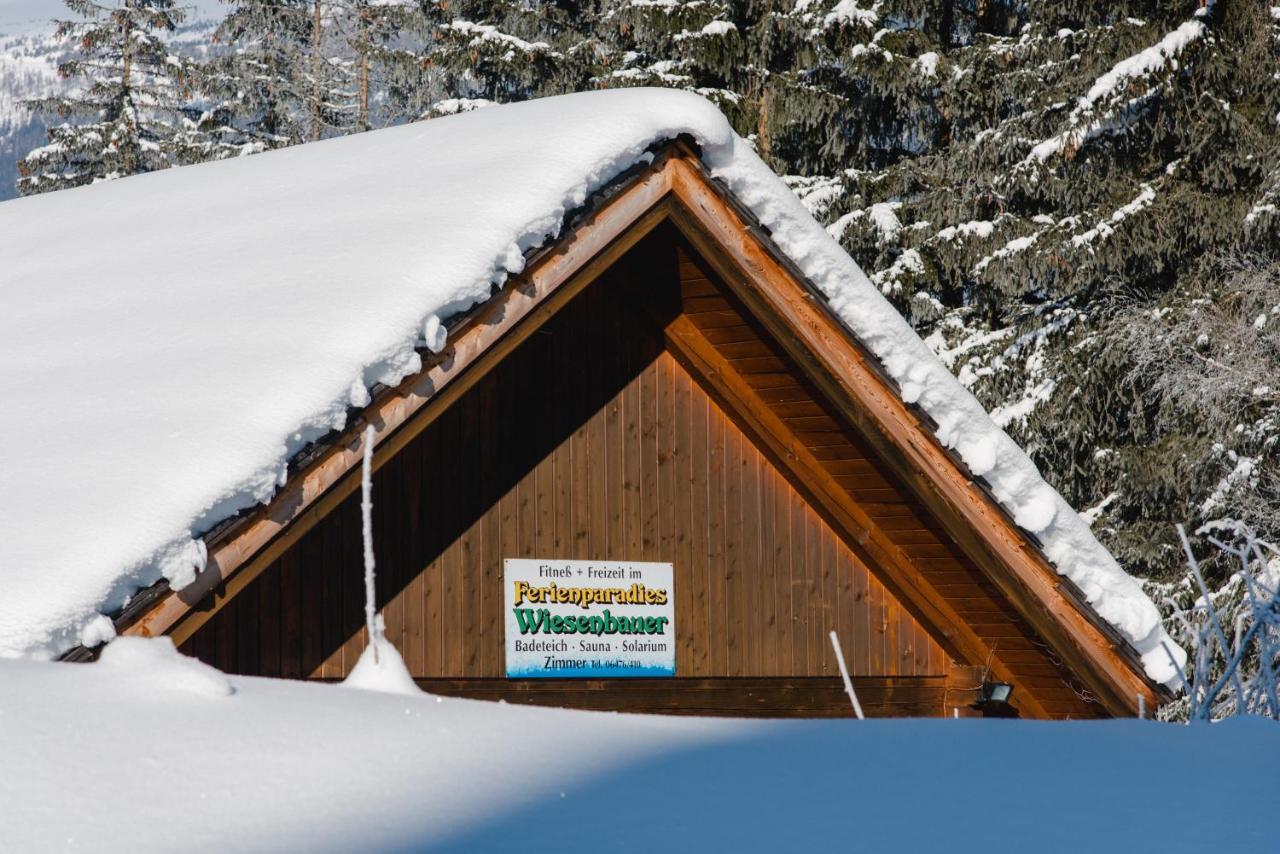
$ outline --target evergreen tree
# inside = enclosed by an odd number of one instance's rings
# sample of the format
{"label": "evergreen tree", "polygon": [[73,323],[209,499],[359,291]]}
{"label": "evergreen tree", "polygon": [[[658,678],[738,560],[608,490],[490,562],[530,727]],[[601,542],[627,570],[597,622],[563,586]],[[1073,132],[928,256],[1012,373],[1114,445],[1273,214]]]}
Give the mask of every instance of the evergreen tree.
{"label": "evergreen tree", "polygon": [[[1155,300],[1130,306],[1100,325],[1101,348],[1081,348],[1090,361],[1068,357],[1062,373],[1078,376],[1100,402],[1115,405],[1075,415],[1098,434],[1121,439],[1094,453],[1093,482],[1115,484],[1108,494],[1116,496],[1105,509],[1111,540],[1140,568],[1163,570],[1165,560],[1178,559],[1166,529],[1185,520],[1221,539],[1232,539],[1250,529],[1272,543],[1280,543],[1280,356],[1280,259],[1235,252],[1212,252],[1172,289]],[[1208,566],[1219,571],[1236,569],[1214,548]]]}
{"label": "evergreen tree", "polygon": [[741,18],[725,0],[677,0],[657,4],[651,0],[612,0],[604,5],[600,18],[600,32],[607,49],[608,68],[599,78],[600,83],[611,86],[663,86],[697,92],[713,100],[729,115],[739,119],[746,79],[742,73],[745,57],[753,53],[744,43],[739,24]]}
{"label": "evergreen tree", "polygon": [[437,82],[443,101],[436,102],[434,113],[450,112],[489,102],[501,103],[585,89],[596,61],[594,41],[588,34],[594,15],[591,5],[567,0],[559,3],[512,0],[463,0],[448,4],[433,5],[436,23],[426,60],[438,73]]}
{"label": "evergreen tree", "polygon": [[426,19],[419,5],[406,3],[400,4],[373,3],[368,0],[339,0],[336,24],[350,52],[349,69],[352,93],[353,131],[364,131],[380,125],[396,116],[380,117],[377,102],[401,115],[415,111],[421,113],[426,107],[420,103],[423,90],[430,88],[430,80],[412,46],[421,43]]}
{"label": "evergreen tree", "polygon": [[222,146],[248,153],[285,146],[338,133],[351,121],[342,108],[348,97],[343,87],[345,70],[329,58],[328,8],[319,0],[231,0],[231,9],[213,37],[223,50],[212,58],[203,70],[202,88],[210,101],[220,106],[219,120],[213,122]]}
{"label": "evergreen tree", "polygon": [[173,32],[182,15],[171,0],[122,0],[117,4],[98,3],[93,0],[63,0],[77,18],[57,22],[56,36],[73,41],[79,53],[59,65],[59,75],[76,83],[66,94],[31,102],[32,108],[70,120],[49,128],[49,143],[30,152],[19,164],[19,191],[27,195],[165,168],[175,162],[175,130],[182,105],[180,88],[186,72],[186,63],[171,54],[161,35]]}
{"label": "evergreen tree", "polygon": [[868,25],[850,22],[864,40],[847,52],[854,65],[831,77],[852,104],[873,104],[874,110],[845,110],[842,135],[825,143],[854,155],[840,170],[818,151],[803,162],[832,177],[800,182],[842,241],[1006,427],[1027,447],[1050,480],[1077,506],[1092,509],[1100,535],[1128,567],[1155,575],[1178,570],[1173,523],[1211,522],[1208,495],[1256,441],[1276,442],[1278,430],[1264,418],[1206,436],[1193,425],[1220,423],[1201,407],[1182,408],[1183,427],[1149,429],[1149,373],[1138,373],[1109,319],[1120,311],[1130,318],[1152,310],[1183,311],[1206,299],[1201,256],[1227,250],[1274,258],[1280,242],[1270,201],[1280,163],[1277,23],[1260,4],[1221,0],[1214,4],[1160,2],[955,4],[947,27],[939,5],[874,4]]}
{"label": "evergreen tree", "polygon": [[443,76],[435,55],[439,41],[436,29],[447,20],[444,5],[426,0],[398,0],[375,2],[368,0],[335,0],[334,26],[346,51],[340,63],[348,71],[350,93],[348,109],[352,116],[351,129],[359,131],[422,118],[445,95]]}

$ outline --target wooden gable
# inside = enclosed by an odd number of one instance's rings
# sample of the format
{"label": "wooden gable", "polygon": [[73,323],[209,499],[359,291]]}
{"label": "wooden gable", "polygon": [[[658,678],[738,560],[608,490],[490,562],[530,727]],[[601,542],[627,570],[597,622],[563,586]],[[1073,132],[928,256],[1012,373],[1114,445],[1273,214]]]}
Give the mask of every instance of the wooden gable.
{"label": "wooden gable", "polygon": [[[1014,704],[1025,716],[1071,717],[1124,713],[1150,685],[988,496],[966,478],[882,376],[743,216],[706,178],[694,156],[676,148],[627,183],[569,237],[454,331],[451,347],[419,375],[377,398],[365,417],[380,429],[374,499],[381,607],[412,674],[432,691],[594,707],[698,713],[846,714],[827,633],[837,630],[865,703],[877,714],[945,714],[968,705],[983,674],[1015,685]],[[336,679],[346,675],[363,646],[359,526],[353,474],[358,426],[305,461],[273,504],[213,539],[211,569],[194,588],[176,594],[160,591],[121,620],[126,632],[172,634],[186,651],[231,672]],[[587,684],[567,681],[513,682],[502,678],[501,565],[509,557],[671,561],[676,569],[677,679]]]}

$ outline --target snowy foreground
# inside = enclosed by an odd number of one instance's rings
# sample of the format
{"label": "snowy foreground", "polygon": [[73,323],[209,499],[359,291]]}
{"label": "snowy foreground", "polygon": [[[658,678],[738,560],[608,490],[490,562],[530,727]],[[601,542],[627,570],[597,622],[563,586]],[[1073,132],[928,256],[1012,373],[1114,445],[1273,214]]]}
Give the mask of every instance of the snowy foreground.
{"label": "snowy foreground", "polygon": [[[0,660],[0,793],[5,851],[113,850],[502,851],[796,851],[804,849],[873,852],[1014,850],[1080,852],[1280,851],[1280,826],[1265,806],[1280,752],[1280,725],[1253,719],[1190,727],[1136,721],[1075,724],[969,720],[775,722],[612,715],[369,692],[334,686],[225,676],[153,642],[114,643],[98,665]],[[1243,760],[1224,774],[1229,756]]]}

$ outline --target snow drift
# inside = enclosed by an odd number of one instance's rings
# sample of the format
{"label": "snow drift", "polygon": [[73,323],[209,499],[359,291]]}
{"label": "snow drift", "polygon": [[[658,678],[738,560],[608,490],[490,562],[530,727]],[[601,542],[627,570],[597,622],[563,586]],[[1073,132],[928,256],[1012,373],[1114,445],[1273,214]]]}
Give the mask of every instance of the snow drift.
{"label": "snow drift", "polygon": [[428,696],[401,696],[279,680],[225,677],[234,694],[190,689],[184,669],[205,667],[164,648],[141,654],[153,641],[116,642],[107,648],[143,657],[168,674],[141,692],[106,661],[90,665],[0,660],[0,755],[5,851],[382,851],[531,852],[582,844],[614,852],[939,851],[980,852],[1030,839],[1038,852],[1280,851],[1280,826],[1258,799],[1272,786],[1280,726],[1258,719],[1185,727],[1141,721],[1047,723],[991,720],[756,721],[623,715],[534,708]]}

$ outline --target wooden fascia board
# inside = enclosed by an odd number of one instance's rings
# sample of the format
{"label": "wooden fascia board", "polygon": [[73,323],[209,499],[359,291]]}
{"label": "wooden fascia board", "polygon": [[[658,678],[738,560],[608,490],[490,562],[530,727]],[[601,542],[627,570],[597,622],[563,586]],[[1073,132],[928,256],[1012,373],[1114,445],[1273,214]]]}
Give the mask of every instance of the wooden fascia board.
{"label": "wooden fascia board", "polygon": [[279,493],[224,539],[211,543],[206,567],[190,586],[160,596],[147,608],[117,628],[123,634],[146,636],[171,635],[177,644],[183,642],[274,561],[358,488],[364,427],[375,427],[374,469],[380,468],[516,347],[667,217],[672,161],[678,149],[673,145],[560,241],[553,250],[540,254],[529,268],[484,305],[452,337],[446,348],[424,370],[377,397],[334,443],[286,483]]}
{"label": "wooden fascia board", "polygon": [[1158,704],[1157,689],[1114,648],[1110,640],[1062,591],[1063,580],[1029,539],[944,451],[934,434],[919,422],[844,328],[778,257],[779,253],[717,193],[699,161],[673,160],[673,222],[708,260],[729,287],[776,338],[845,417],[873,443],[964,550],[1113,715],[1135,715],[1140,693],[1153,708]]}
{"label": "wooden fascia board", "polygon": [[665,326],[665,336],[669,349],[745,432],[780,467],[875,574],[952,657],[963,663],[988,668],[995,679],[1015,685],[1015,705],[1029,717],[1044,718],[1050,717],[1029,686],[1025,686],[936,590],[907,556],[834,479],[808,449],[685,315],[679,315]]}

